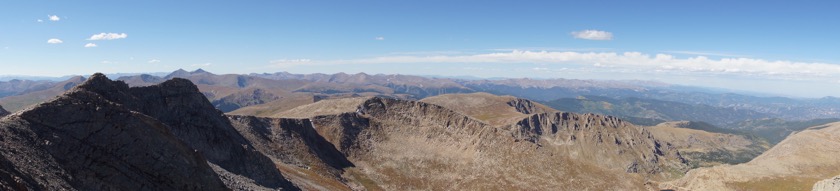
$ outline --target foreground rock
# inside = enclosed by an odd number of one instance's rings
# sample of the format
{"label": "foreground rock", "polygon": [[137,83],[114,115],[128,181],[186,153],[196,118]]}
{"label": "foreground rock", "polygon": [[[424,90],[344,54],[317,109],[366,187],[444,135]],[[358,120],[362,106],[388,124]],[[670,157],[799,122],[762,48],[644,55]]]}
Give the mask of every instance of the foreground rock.
{"label": "foreground rock", "polygon": [[211,105],[191,82],[181,79],[170,80],[155,86],[130,88],[123,82],[109,80],[103,74],[94,74],[87,81],[53,100],[4,118],[0,123],[0,155],[0,186],[5,190],[133,190],[137,189],[160,190],[297,189],[290,182],[286,181],[270,158],[260,153],[238,133],[228,119]]}
{"label": "foreground rock", "polygon": [[835,176],[835,177],[828,179],[823,180],[818,182],[813,186],[812,191],[835,191],[840,190],[840,176]]}

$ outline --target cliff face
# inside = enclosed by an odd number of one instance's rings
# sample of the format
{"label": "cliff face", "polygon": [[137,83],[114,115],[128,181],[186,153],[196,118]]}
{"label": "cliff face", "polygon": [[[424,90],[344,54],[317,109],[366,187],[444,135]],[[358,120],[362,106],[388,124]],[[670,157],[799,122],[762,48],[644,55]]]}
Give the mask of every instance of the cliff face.
{"label": "cliff face", "polygon": [[[191,82],[181,79],[174,79],[155,86],[130,88],[123,82],[110,80],[100,74],[94,74],[90,79],[54,100],[37,106],[18,115],[6,117],[2,121],[3,139],[3,155],[7,161],[3,168],[9,175],[2,180],[13,187],[53,190],[71,188],[86,190],[120,190],[142,188],[165,190],[206,190],[278,188],[296,189],[291,183],[285,180],[271,160],[259,152],[243,137],[239,134],[228,119],[211,105]],[[49,178],[39,178],[45,175]]]}

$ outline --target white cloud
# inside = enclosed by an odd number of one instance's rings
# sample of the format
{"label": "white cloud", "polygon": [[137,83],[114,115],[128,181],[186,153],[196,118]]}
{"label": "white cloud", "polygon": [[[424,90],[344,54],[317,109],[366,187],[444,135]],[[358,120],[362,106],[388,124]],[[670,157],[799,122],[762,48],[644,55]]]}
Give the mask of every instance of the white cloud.
{"label": "white cloud", "polygon": [[545,51],[517,51],[463,55],[447,55],[425,56],[400,55],[348,60],[334,60],[320,61],[304,59],[294,60],[279,60],[271,61],[272,66],[279,67],[287,67],[301,65],[377,64],[455,63],[459,64],[482,63],[517,64],[541,64],[540,68],[556,68],[581,69],[606,72],[635,73],[653,73],[715,75],[734,75],[746,77],[775,79],[822,80],[828,80],[835,81],[840,79],[840,65],[835,64],[812,62],[800,62],[780,60],[768,60],[748,58],[726,58],[714,59],[703,56],[679,57],[667,54],[657,54],[653,55],[636,52],[584,52],[562,51],[555,52]]}
{"label": "white cloud", "polygon": [[43,22],[43,21],[44,20],[40,19],[35,20],[40,23]]}
{"label": "white cloud", "polygon": [[118,62],[107,61],[109,60],[104,60],[100,62],[103,64],[115,64]]}
{"label": "white cloud", "polygon": [[147,62],[149,63],[158,63],[162,61],[157,59],[156,59],[152,59]]}
{"label": "white cloud", "polygon": [[585,30],[581,31],[575,31],[570,34],[576,38],[590,40],[612,40],[613,36],[614,35],[610,32],[595,30]]}
{"label": "white cloud", "polygon": [[377,37],[375,37],[375,40],[381,40],[379,41],[384,40],[385,40],[385,38],[381,36]]}
{"label": "white cloud", "polygon": [[47,43],[52,44],[58,44],[63,43],[63,41],[59,39],[53,38],[51,40],[50,38],[47,42]]}
{"label": "white cloud", "polygon": [[127,38],[127,34],[125,33],[98,33],[100,34],[96,34],[92,35],[89,39],[86,40],[109,40],[122,39]]}
{"label": "white cloud", "polygon": [[59,21],[61,18],[56,15],[48,15],[49,20],[52,21]]}
{"label": "white cloud", "polygon": [[86,48],[98,47],[97,46],[97,45],[93,43],[88,43],[83,46]]}
{"label": "white cloud", "polygon": [[270,61],[271,64],[272,65],[270,66],[283,68],[288,67],[300,65],[304,65],[309,63],[313,61],[309,59],[277,59],[279,60],[274,60]]}

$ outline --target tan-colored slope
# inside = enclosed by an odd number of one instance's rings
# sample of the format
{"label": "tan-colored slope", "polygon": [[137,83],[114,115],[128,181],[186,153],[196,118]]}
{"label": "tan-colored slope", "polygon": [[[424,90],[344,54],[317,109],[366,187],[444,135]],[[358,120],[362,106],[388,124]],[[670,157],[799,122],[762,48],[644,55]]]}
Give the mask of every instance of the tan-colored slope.
{"label": "tan-colored slope", "polygon": [[840,174],[840,137],[840,123],[832,123],[822,126],[813,127],[790,136],[758,157],[747,163],[736,165],[725,165],[691,170],[683,178],[663,185],[667,188],[682,190],[810,190],[816,182]]}
{"label": "tan-colored slope", "polygon": [[499,96],[487,93],[479,92],[481,93],[457,94],[447,94],[426,98],[420,101],[442,106],[483,121],[493,125],[507,125],[520,120],[532,114],[536,113],[557,112],[556,110],[538,103],[532,101],[511,96]]}
{"label": "tan-colored slope", "polygon": [[687,128],[689,122],[681,121],[683,122],[668,122],[662,123],[656,126],[646,127],[657,139],[673,144],[676,148],[680,150],[681,154],[689,160],[694,167],[707,167],[722,164],[732,164],[746,162],[770,148],[770,144],[765,141],[756,139],[751,139],[745,135],[728,134],[711,132]]}
{"label": "tan-colored slope", "polygon": [[355,112],[359,106],[372,97],[355,97],[351,98],[333,99],[323,100],[309,104],[296,107],[295,108],[271,115],[270,117],[281,118],[308,118],[321,115],[332,115],[351,112]]}

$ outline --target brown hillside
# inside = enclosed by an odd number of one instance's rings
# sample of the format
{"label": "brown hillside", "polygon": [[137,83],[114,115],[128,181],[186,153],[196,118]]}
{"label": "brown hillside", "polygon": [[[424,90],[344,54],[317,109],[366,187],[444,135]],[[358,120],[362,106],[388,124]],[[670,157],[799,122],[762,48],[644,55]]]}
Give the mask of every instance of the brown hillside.
{"label": "brown hillside", "polygon": [[840,123],[832,123],[826,125],[814,127],[792,135],[748,163],[736,165],[725,165],[691,170],[682,178],[664,185],[668,188],[675,188],[679,190],[810,190],[816,182],[840,174],[840,160],[837,160],[840,155]]}

